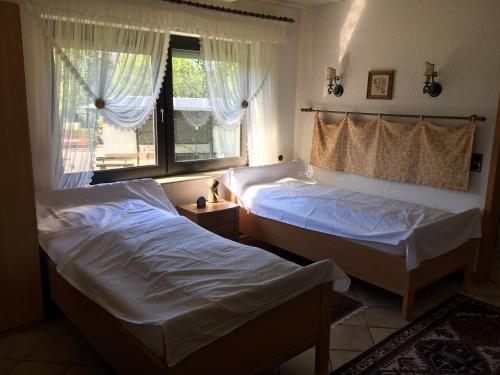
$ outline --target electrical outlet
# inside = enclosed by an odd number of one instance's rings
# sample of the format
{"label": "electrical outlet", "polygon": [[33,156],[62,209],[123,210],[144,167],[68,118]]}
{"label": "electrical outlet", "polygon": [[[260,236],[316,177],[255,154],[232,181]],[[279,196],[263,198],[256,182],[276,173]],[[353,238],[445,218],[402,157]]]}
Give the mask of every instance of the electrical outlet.
{"label": "electrical outlet", "polygon": [[481,172],[483,156],[483,154],[477,153],[472,153],[471,158],[470,171],[475,172]]}

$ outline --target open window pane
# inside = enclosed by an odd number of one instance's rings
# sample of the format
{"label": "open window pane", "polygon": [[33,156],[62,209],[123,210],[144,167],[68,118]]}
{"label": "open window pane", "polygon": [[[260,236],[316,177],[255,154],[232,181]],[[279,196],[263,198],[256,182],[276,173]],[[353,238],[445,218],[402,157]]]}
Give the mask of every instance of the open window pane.
{"label": "open window pane", "polygon": [[107,124],[104,120],[100,119],[99,124],[99,131],[96,149],[96,170],[105,170],[145,166],[153,166],[157,164],[157,142],[155,118],[150,118],[142,127],[136,130],[126,130]]}
{"label": "open window pane", "polygon": [[228,130],[218,125],[213,116],[210,104],[204,64],[200,52],[196,51],[177,49],[173,49],[172,54],[173,99],[174,115],[175,162],[181,162],[232,158],[241,156],[241,127]]}

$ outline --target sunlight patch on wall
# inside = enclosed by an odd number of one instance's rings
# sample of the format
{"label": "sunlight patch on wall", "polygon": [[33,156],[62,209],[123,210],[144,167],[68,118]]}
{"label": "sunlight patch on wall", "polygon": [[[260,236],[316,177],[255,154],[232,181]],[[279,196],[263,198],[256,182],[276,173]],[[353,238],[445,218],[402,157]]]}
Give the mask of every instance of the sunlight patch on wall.
{"label": "sunlight patch on wall", "polygon": [[339,63],[342,63],[353,34],[359,22],[362,13],[364,9],[366,4],[366,0],[354,0],[349,10],[348,14],[342,27],[340,35],[339,50]]}

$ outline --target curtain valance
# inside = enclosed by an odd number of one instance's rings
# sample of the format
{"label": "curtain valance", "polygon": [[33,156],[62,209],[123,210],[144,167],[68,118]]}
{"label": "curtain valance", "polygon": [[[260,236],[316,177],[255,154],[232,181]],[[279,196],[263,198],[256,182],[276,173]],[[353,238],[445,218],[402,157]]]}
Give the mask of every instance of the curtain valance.
{"label": "curtain valance", "polygon": [[415,124],[404,124],[388,122],[380,119],[371,122],[357,123],[347,116],[334,124],[326,124],[316,115],[310,164],[322,168],[383,179],[431,186],[464,192],[468,190],[470,164],[475,128],[475,124],[471,123],[455,127],[445,127],[423,122]]}
{"label": "curtain valance", "polygon": [[283,43],[286,39],[286,27],[285,23],[266,20],[256,20],[239,16],[216,13],[208,10],[190,9],[180,5],[166,3],[159,0],[85,0],[26,0],[36,13],[55,19],[87,23],[109,25],[131,28],[137,28],[160,32],[175,32],[246,41],[262,41],[276,43]]}

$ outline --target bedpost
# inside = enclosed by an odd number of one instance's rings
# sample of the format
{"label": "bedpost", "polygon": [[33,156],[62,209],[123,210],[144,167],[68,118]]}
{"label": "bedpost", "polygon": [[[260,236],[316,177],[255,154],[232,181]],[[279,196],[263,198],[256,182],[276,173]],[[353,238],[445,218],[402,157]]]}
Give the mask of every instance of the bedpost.
{"label": "bedpost", "polygon": [[238,203],[236,195],[227,187],[226,187],[222,181],[221,180],[219,187],[219,197],[227,201],[235,203]]}
{"label": "bedpost", "polygon": [[407,279],[404,294],[403,292],[402,313],[402,318],[407,321],[411,321],[413,316],[414,300],[415,293],[414,276],[414,271],[412,270],[407,272]]}
{"label": "bedpost", "polygon": [[330,340],[331,310],[332,288],[332,282],[322,284],[321,289],[321,302],[320,310],[318,340],[316,344],[315,355],[315,372],[318,374],[327,374],[329,369],[329,348]]}
{"label": "bedpost", "polygon": [[464,266],[463,286],[466,288],[470,286],[473,282],[474,274],[474,270],[477,252],[478,251],[479,239],[469,239],[468,244],[469,252],[469,256],[466,256],[467,262]]}

